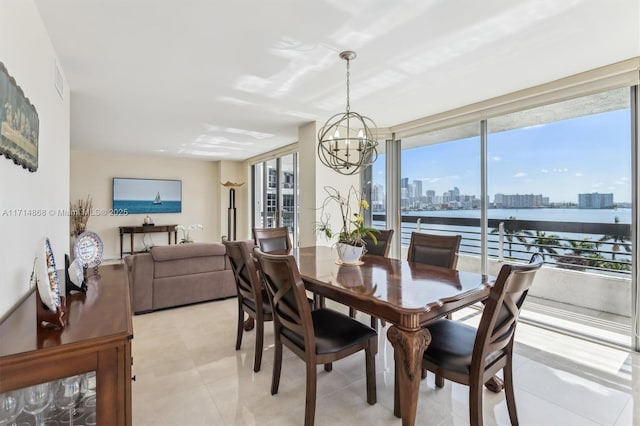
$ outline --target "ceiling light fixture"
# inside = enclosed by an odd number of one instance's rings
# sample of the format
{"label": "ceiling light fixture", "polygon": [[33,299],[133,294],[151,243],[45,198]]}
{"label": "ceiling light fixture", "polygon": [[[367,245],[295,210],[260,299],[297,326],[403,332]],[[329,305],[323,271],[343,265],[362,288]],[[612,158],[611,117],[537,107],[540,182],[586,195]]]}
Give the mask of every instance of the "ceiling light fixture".
{"label": "ceiling light fixture", "polygon": [[344,175],[353,175],[363,167],[371,165],[377,158],[377,143],[376,125],[370,118],[351,111],[349,95],[350,85],[350,61],[356,58],[356,53],[352,51],[344,51],[338,55],[347,62],[347,98],[346,111],[333,115],[318,132],[318,156],[324,165]]}

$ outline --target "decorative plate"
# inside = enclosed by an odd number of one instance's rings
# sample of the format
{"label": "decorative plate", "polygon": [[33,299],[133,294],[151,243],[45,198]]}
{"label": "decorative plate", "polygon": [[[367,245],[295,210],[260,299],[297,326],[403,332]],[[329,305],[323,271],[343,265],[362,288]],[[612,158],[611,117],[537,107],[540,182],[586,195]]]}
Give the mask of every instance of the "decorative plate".
{"label": "decorative plate", "polygon": [[74,245],[74,255],[76,259],[80,259],[83,265],[89,268],[97,267],[101,263],[103,254],[103,243],[100,237],[95,233],[91,231],[86,231],[78,236]]}
{"label": "decorative plate", "polygon": [[44,256],[41,265],[43,273],[41,279],[38,279],[38,290],[41,299],[50,310],[55,312],[61,303],[60,294],[60,285],[57,273],[55,260],[49,239],[45,237],[44,246]]}
{"label": "decorative plate", "polygon": [[70,265],[68,269],[69,276],[72,283],[78,287],[82,288],[84,280],[84,274],[82,261],[77,257]]}

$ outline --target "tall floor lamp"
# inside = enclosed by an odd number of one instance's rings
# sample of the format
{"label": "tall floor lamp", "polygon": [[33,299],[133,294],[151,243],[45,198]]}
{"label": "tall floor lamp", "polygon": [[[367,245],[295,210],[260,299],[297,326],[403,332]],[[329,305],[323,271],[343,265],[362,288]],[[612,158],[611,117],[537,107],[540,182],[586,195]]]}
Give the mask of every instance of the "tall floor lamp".
{"label": "tall floor lamp", "polygon": [[229,181],[221,184],[225,187],[229,189],[229,197],[228,220],[228,230],[227,237],[229,241],[236,241],[236,218],[235,195],[235,189],[241,187],[245,182],[240,183],[236,183]]}

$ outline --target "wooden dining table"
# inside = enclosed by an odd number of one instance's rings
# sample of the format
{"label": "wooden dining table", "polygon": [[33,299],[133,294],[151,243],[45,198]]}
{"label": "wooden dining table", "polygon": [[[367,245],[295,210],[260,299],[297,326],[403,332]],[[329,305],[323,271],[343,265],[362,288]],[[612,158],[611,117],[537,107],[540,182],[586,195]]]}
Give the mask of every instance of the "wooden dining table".
{"label": "wooden dining table", "polygon": [[296,258],[306,288],[317,295],[328,298],[374,316],[391,324],[386,335],[394,349],[395,368],[398,387],[394,414],[402,418],[402,425],[414,425],[416,414],[422,370],[422,357],[432,338],[424,326],[430,322],[456,310],[483,300],[488,296],[493,280],[484,275],[377,256],[363,256],[359,265],[341,265],[337,253],[329,247],[318,246],[295,249],[292,253]]}

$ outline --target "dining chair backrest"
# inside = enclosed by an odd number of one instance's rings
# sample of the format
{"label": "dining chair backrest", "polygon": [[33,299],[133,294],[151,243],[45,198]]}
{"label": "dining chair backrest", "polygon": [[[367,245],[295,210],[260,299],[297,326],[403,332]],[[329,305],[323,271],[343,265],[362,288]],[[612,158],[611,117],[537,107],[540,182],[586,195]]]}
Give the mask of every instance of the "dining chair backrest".
{"label": "dining chair backrest", "polygon": [[292,248],[288,227],[279,227],[277,228],[253,228],[253,233],[256,245],[259,247],[262,252],[273,254],[289,254]]}
{"label": "dining chair backrest", "polygon": [[251,254],[245,242],[241,241],[225,241],[222,241],[226,248],[226,251],[235,279],[238,294],[252,302],[256,306],[262,306],[262,295],[261,284],[255,263]]}
{"label": "dining chair backrest", "polygon": [[366,254],[387,257],[390,247],[392,238],[394,233],[393,228],[388,230],[379,230],[381,231],[375,234],[377,241],[378,242],[374,242],[372,238],[368,236],[363,237],[365,244]]}
{"label": "dining chair backrest", "polygon": [[264,253],[258,247],[254,250],[272,305],[274,325],[274,356],[271,395],[277,394],[281,375],[283,346],[287,347],[305,362],[306,370],[305,426],[314,426],[317,386],[317,365],[323,364],[326,372],[331,371],[334,362],[361,351],[365,351],[367,401],[371,406],[377,402],[376,390],[375,357],[377,350],[378,335],[373,329],[337,311],[326,308],[319,308],[311,311],[304,285],[294,257],[290,255],[276,255]]}
{"label": "dining chair backrest", "polygon": [[498,353],[508,346],[512,345],[521,308],[535,277],[543,262],[542,255],[535,253],[528,264],[506,264],[502,266],[494,284],[486,301],[476,337],[472,359],[472,372],[474,363],[484,362],[490,354]]}
{"label": "dining chair backrest", "polygon": [[[504,391],[511,424],[516,426],[518,422],[513,381],[512,363],[515,332],[522,306],[536,274],[543,264],[542,255],[535,253],[528,264],[504,264],[489,292],[477,329],[463,322],[449,319],[438,319],[426,325],[432,339],[424,353],[422,368],[435,373],[435,384],[437,388],[442,388],[446,379],[469,386],[469,423],[474,426],[483,425],[483,386],[497,392],[500,388],[496,374],[502,370],[504,383]],[[395,406],[399,407],[397,386],[396,382],[396,391]]]}
{"label": "dining chair backrest", "polygon": [[412,231],[407,260],[409,261],[444,267],[451,269],[455,269],[457,265],[459,251],[461,239],[461,235],[435,235],[416,232]]}
{"label": "dining chair backrest", "polygon": [[[258,259],[266,288],[270,296],[272,304],[275,326],[281,329],[282,334],[291,336],[303,336],[305,352],[310,353],[315,353],[315,341],[310,306],[303,282],[300,276],[297,264],[294,257],[290,255],[276,255],[265,253],[258,249],[254,251]],[[285,331],[290,330],[294,335],[289,334]]]}
{"label": "dining chair backrest", "polygon": [[[263,350],[264,330],[264,322],[273,320],[272,311],[268,295],[263,289],[262,283],[258,273],[256,262],[250,251],[251,243],[243,241],[223,241],[226,248],[226,253],[234,275],[237,291],[238,313],[236,343],[236,350],[240,350],[243,338],[244,330],[250,330],[255,326],[254,372],[260,371]],[[245,313],[250,316],[246,323],[244,319]]]}

